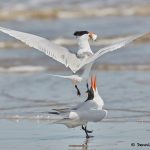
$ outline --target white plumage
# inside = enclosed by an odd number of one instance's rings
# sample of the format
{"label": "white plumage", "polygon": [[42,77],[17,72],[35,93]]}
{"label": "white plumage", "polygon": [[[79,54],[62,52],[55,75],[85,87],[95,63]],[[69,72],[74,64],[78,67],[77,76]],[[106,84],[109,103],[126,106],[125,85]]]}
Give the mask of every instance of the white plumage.
{"label": "white plumage", "polygon": [[[31,47],[35,48],[44,53],[55,60],[63,64],[71,69],[73,73],[76,73],[76,76],[66,76],[56,75],[59,77],[71,79],[73,79],[79,82],[83,80],[87,80],[88,77],[93,63],[97,59],[104,54],[118,49],[122,47],[136,39],[146,34],[147,33],[131,36],[117,43],[103,48],[99,50],[94,54],[91,49],[88,41],[89,39],[96,40],[97,36],[97,35],[91,32],[85,31],[78,31],[78,34],[73,34],[77,36],[77,40],[79,48],[79,49],[76,54],[75,54],[71,52],[66,48],[50,42],[50,41],[44,38],[34,35],[27,33],[17,31],[1,27],[0,26],[0,31],[5,33],[25,43]],[[82,68],[83,70],[82,74],[76,72],[81,70]],[[83,74],[85,70],[86,74]],[[88,64],[91,63],[91,65]],[[83,34],[80,33],[85,33]]]}
{"label": "white plumage", "polygon": [[73,53],[66,48],[63,47],[56,44],[52,43],[46,39],[38,36],[26,33],[13,30],[1,27],[0,26],[0,31],[1,31],[25,43],[31,47],[35,48],[44,53],[55,60],[63,64],[71,69],[73,73],[73,75],[63,76],[65,75],[59,75],[49,74],[49,75],[63,78],[73,80],[75,84],[75,88],[77,89],[77,95],[81,94],[77,86],[77,83],[82,81],[86,81],[87,82],[89,77],[92,66],[95,61],[101,56],[108,52],[110,52],[118,49],[122,47],[136,39],[146,34],[147,33],[131,36],[117,43],[103,48],[99,50],[94,54],[91,49],[89,43],[89,39],[96,40],[97,36],[97,35],[92,32],[84,31],[77,31],[73,34],[77,37],[78,46],[79,46],[77,53]]}
{"label": "white plumage", "polygon": [[87,134],[89,133],[87,129],[86,129],[88,121],[89,122],[99,122],[107,115],[107,111],[103,109],[104,103],[103,99],[100,96],[97,89],[96,84],[96,77],[91,79],[91,88],[87,90],[88,96],[87,100],[81,103],[80,103],[76,106],[72,108],[64,110],[63,111],[58,109],[56,111],[60,116],[64,116],[64,118],[55,122],[55,123],[59,124],[63,124],[70,128],[73,128],[78,126],[82,126],[82,128],[85,132],[88,139],[89,135]]}

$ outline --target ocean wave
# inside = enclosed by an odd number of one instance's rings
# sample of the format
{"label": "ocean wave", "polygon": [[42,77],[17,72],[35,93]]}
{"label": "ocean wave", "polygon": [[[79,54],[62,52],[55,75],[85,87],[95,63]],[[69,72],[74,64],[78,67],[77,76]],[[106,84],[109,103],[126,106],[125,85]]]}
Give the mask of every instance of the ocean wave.
{"label": "ocean wave", "polygon": [[[28,120],[39,121],[37,122],[42,121],[48,121],[50,123],[54,123],[58,120],[62,119],[62,116],[57,115],[53,114],[52,115],[48,114],[43,115],[41,114],[35,115],[37,114],[30,114],[18,115],[6,114],[2,114],[4,115],[0,115],[0,119],[14,120],[14,121],[18,122],[22,120]],[[135,122],[150,123],[150,119],[149,121],[148,118],[149,115],[138,115],[136,116],[129,116],[123,117],[125,116],[117,117],[108,117],[101,121],[103,122],[100,123],[110,123],[125,122]],[[143,119],[140,118],[144,117],[143,118]],[[146,116],[147,118],[145,118]]]}
{"label": "ocean wave", "polygon": [[31,114],[27,115],[15,115],[3,114],[5,115],[0,115],[0,119],[17,120],[15,121],[24,120],[38,120],[36,121],[41,120],[43,120],[51,122],[51,123],[54,122],[59,119],[62,119],[62,117],[59,117],[55,115],[29,115]]}
{"label": "ocean wave", "polygon": [[[46,66],[12,66],[8,67],[0,67],[0,73],[32,73],[41,72],[45,72],[46,75],[46,72],[48,76],[48,72],[53,71],[53,72],[57,72],[61,71],[65,72],[64,68],[63,67],[59,67],[53,68]],[[130,71],[128,70],[137,71],[150,71],[150,65],[131,65],[115,64],[96,64],[94,68],[93,69],[97,71]]]}
{"label": "ocean wave", "polygon": [[22,7],[18,7],[11,9],[9,7],[9,11],[6,9],[1,9],[0,12],[0,20],[6,21],[9,20],[17,20],[36,19],[70,19],[74,18],[93,17],[98,17],[117,16],[149,16],[150,14],[150,5],[148,4],[146,5],[129,5],[115,6],[108,6],[102,7],[98,5],[98,7],[87,8],[77,7],[63,8],[56,7],[54,8],[48,7],[50,8],[44,8],[34,9]]}
{"label": "ocean wave", "polygon": [[13,74],[13,72],[17,73],[30,72],[39,72],[44,71],[48,68],[41,66],[13,66],[11,67],[6,67],[8,68],[2,67],[0,67],[0,72],[3,73],[8,72],[12,72]]}

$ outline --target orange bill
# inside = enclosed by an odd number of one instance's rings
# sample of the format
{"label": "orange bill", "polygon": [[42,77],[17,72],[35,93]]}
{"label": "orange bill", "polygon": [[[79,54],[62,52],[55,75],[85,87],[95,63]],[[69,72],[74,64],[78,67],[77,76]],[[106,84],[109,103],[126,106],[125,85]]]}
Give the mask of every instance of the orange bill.
{"label": "orange bill", "polygon": [[96,91],[96,76],[93,77],[92,75],[91,80],[91,85],[92,89]]}
{"label": "orange bill", "polygon": [[96,92],[96,74],[94,77],[94,88]]}
{"label": "orange bill", "polygon": [[89,32],[89,36],[91,40],[92,39],[94,38],[92,37],[94,33],[93,32]]}

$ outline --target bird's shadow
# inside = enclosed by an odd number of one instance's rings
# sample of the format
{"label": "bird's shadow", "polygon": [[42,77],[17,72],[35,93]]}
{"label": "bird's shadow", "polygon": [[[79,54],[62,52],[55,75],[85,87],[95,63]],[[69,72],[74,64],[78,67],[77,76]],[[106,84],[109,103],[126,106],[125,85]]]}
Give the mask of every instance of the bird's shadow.
{"label": "bird's shadow", "polygon": [[71,150],[78,150],[76,149],[84,150],[88,150],[88,146],[90,142],[92,139],[93,138],[86,138],[83,142],[83,144],[72,144],[68,145],[69,149],[71,148]]}

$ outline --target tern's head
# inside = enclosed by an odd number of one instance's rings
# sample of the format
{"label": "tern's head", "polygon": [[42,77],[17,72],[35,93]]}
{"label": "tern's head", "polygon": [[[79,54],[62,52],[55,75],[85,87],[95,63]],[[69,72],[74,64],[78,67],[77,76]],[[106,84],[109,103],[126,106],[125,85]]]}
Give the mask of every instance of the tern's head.
{"label": "tern's head", "polygon": [[87,83],[87,89],[86,93],[88,94],[87,100],[93,100],[97,92],[96,81],[96,75],[95,77],[91,77],[91,85],[90,90]]}
{"label": "tern's head", "polygon": [[94,96],[94,92],[92,88],[89,89],[87,84],[87,91],[86,92],[88,96],[86,100],[86,101],[91,100],[93,100]]}
{"label": "tern's head", "polygon": [[97,39],[97,35],[95,33],[86,31],[76,31],[75,33],[74,31],[74,36],[76,36],[76,37],[81,39],[85,39],[89,40],[90,39],[94,41]]}
{"label": "tern's head", "polygon": [[97,89],[96,82],[96,76],[92,77],[91,78],[91,88],[89,89],[87,85],[87,87],[88,91],[87,89],[88,97],[86,101],[91,100],[95,101],[99,107],[100,108],[102,108],[104,104],[104,102],[102,98],[100,96]]}

